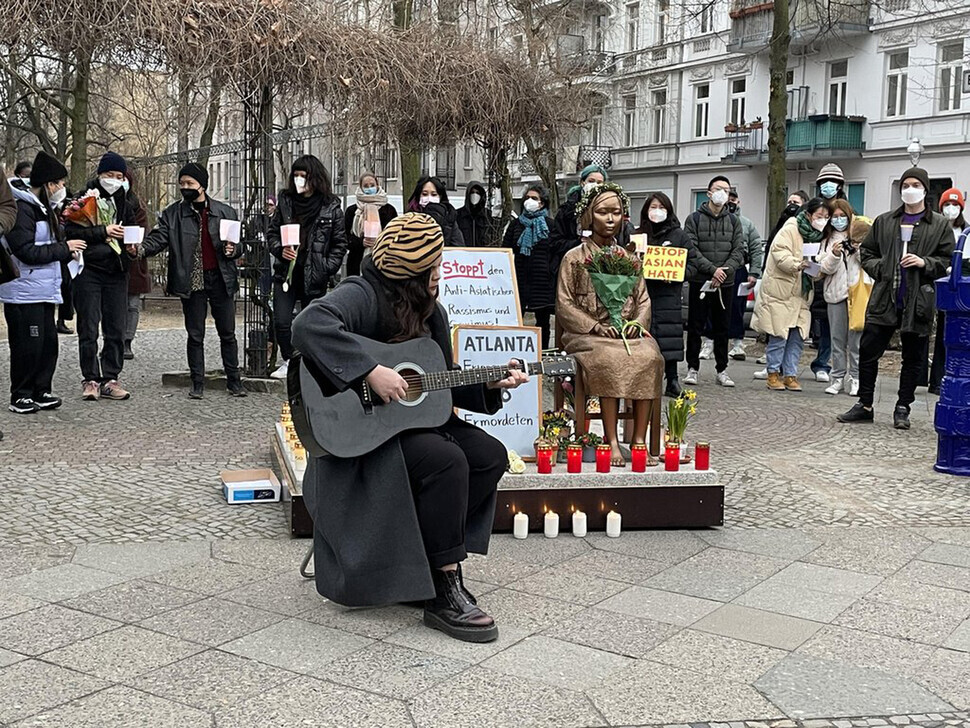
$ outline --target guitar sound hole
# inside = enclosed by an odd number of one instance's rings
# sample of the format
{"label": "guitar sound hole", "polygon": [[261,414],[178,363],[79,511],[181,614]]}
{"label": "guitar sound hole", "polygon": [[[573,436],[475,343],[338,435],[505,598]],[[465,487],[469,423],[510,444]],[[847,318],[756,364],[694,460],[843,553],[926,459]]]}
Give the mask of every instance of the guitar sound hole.
{"label": "guitar sound hole", "polygon": [[408,381],[408,387],[403,401],[408,402],[415,402],[424,394],[420,381],[420,373],[412,369],[404,368],[397,372]]}

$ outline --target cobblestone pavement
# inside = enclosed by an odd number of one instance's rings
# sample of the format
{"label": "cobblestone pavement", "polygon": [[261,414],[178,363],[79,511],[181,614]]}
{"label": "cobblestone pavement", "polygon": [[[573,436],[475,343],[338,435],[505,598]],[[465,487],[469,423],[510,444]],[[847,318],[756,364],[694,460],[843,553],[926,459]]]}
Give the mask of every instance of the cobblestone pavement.
{"label": "cobblestone pavement", "polygon": [[[850,398],[825,396],[814,382],[800,395],[768,392],[750,378],[754,363],[732,364],[735,390],[716,388],[707,362],[697,388],[701,411],[690,437],[709,439],[728,494],[725,529],[629,532],[614,540],[596,532],[585,539],[495,536],[489,556],[467,561],[468,585],[500,625],[500,640],[487,646],[458,643],[420,625],[420,611],[402,606],[349,610],[322,599],[295,568],[308,543],[290,540],[280,505],[226,506],[218,489],[219,469],[269,465],[269,435],[280,397],[259,394],[240,401],[214,390],[200,403],[158,383],[162,371],[182,367],[184,334],[177,330],[141,334],[123,380],[135,394],[130,402],[79,402],[74,340],[63,338],[58,390],[71,397],[58,412],[30,417],[0,416],[6,437],[0,444],[0,726],[63,728],[373,726],[382,728],[664,726],[668,728],[865,728],[903,726],[970,728],[970,514],[967,483],[932,472],[935,443],[926,395],[915,409],[912,432],[891,430],[892,382],[883,377],[876,425],[847,428],[833,420]],[[215,363],[215,337],[210,334],[209,361]]]}

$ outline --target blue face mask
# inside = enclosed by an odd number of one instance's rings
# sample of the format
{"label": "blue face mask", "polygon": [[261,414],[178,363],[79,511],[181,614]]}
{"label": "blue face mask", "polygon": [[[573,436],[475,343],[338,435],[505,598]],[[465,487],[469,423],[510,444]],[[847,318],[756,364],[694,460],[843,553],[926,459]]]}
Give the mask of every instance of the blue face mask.
{"label": "blue face mask", "polygon": [[838,191],[838,185],[834,182],[823,182],[820,187],[820,192],[823,197],[827,199],[831,199],[834,198]]}
{"label": "blue face mask", "polygon": [[837,231],[841,232],[846,230],[848,226],[848,217],[837,217],[831,219],[831,224],[833,228]]}
{"label": "blue face mask", "polygon": [[367,187],[362,189],[362,192],[367,195],[373,195],[377,194],[378,188],[376,187],[370,186],[372,187]]}

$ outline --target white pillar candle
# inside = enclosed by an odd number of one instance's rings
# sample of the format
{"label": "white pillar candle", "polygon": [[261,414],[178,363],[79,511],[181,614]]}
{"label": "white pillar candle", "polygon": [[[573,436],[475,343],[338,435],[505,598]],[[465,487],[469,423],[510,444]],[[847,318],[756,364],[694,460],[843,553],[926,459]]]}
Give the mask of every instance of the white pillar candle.
{"label": "white pillar candle", "polygon": [[611,510],[607,515],[606,528],[606,536],[613,538],[619,538],[621,531],[621,515]]}
{"label": "white pillar candle", "polygon": [[559,515],[552,511],[550,511],[545,514],[544,521],[544,535],[548,538],[556,538],[559,533]]}
{"label": "white pillar candle", "polygon": [[572,515],[572,522],[573,536],[582,538],[586,536],[587,532],[587,518],[585,513],[579,510],[575,510]]}
{"label": "white pillar candle", "polygon": [[513,536],[517,539],[526,539],[528,535],[529,525],[529,519],[527,514],[520,512],[514,516],[513,523]]}

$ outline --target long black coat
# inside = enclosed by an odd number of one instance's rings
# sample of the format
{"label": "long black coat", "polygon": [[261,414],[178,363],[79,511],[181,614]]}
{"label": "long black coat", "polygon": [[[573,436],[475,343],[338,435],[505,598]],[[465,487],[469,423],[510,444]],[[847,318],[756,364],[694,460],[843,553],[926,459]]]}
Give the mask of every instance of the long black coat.
{"label": "long black coat", "polygon": [[[305,232],[301,227],[301,242],[306,241],[298,255],[298,265],[302,264],[304,275],[304,289],[308,297],[323,296],[327,291],[330,280],[340,269],[348,246],[344,225],[344,214],[341,208],[340,199],[334,196],[323,204],[318,214]],[[274,259],[274,280],[281,283],[286,279],[290,262],[282,257],[281,225],[299,222],[294,216],[292,200],[288,191],[282,191],[279,196],[277,209],[267,229],[267,242]]]}
{"label": "long black coat", "polygon": [[[529,256],[523,255],[520,250],[519,239],[525,226],[517,219],[511,222],[506,230],[503,246],[514,250],[514,261],[520,302],[523,309],[529,311],[538,311],[555,307],[559,264],[564,253],[554,249],[550,236],[539,241],[533,247]],[[547,215],[547,225],[552,226],[553,222]]]}
{"label": "long black coat", "polygon": [[[354,219],[358,208],[357,204],[349,205],[345,213],[344,220],[345,235],[348,243],[347,264],[346,272],[348,276],[359,274],[364,252],[363,238],[354,235],[352,231]],[[393,219],[398,215],[395,207],[389,203],[381,206],[378,210],[381,230]]]}
{"label": "long black coat", "polygon": [[[120,255],[110,247],[106,226],[100,225],[85,227],[69,221],[65,223],[65,239],[81,239],[88,245],[83,255],[85,267],[112,274],[125,273],[129,268],[131,259],[123,249]],[[110,196],[116,207],[115,223],[125,226],[133,226],[137,224],[136,211],[129,202],[128,193],[120,188],[115,194]],[[102,198],[109,198],[107,191],[102,188],[98,180],[94,179],[87,184],[85,193],[89,190],[97,190]],[[117,240],[119,247],[123,247],[123,243]]]}
{"label": "long black coat", "polygon": [[[427,599],[435,593],[399,440],[395,437],[366,456],[347,460],[333,457],[311,458],[303,481],[304,498],[314,522],[315,581],[320,594],[345,606],[370,606]],[[347,332],[386,342],[390,335],[386,300],[364,276],[348,278],[325,297],[315,300],[294,319],[292,334],[294,345],[319,368],[332,390],[343,391],[357,384],[377,365]],[[501,392],[479,385],[453,390],[454,405],[477,412],[496,413],[501,407]],[[481,510],[481,518],[467,521],[465,546],[469,552],[486,553],[494,520],[495,496],[489,506]],[[454,368],[447,316],[440,304],[429,321],[432,337],[442,350],[442,369]],[[474,426],[458,421],[457,426]]]}

